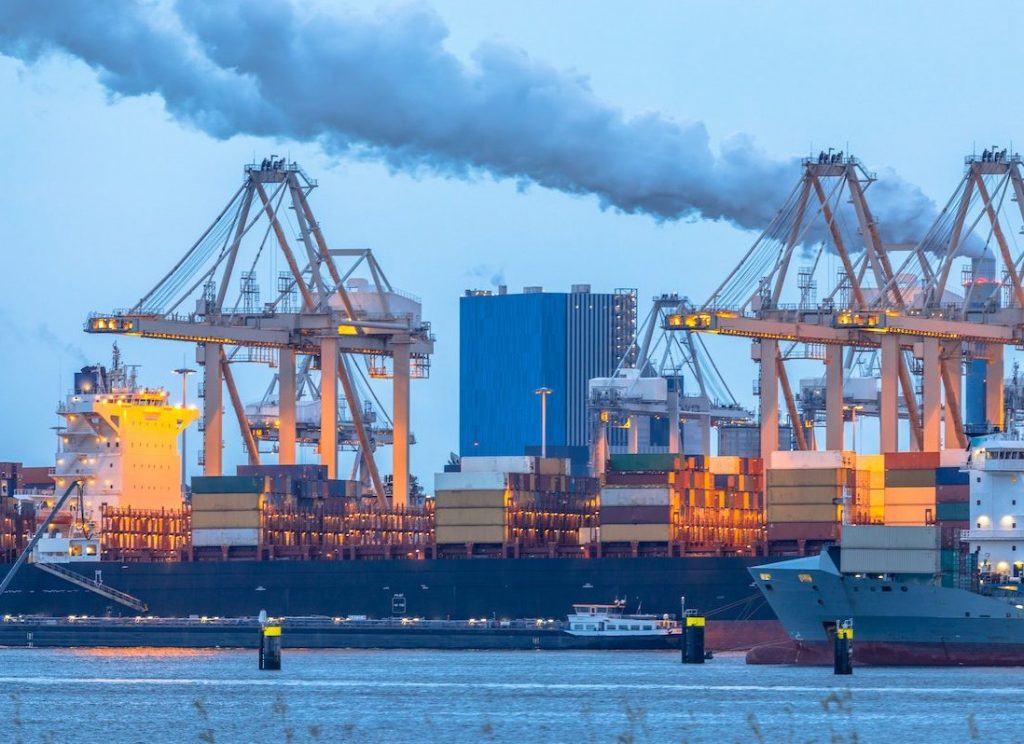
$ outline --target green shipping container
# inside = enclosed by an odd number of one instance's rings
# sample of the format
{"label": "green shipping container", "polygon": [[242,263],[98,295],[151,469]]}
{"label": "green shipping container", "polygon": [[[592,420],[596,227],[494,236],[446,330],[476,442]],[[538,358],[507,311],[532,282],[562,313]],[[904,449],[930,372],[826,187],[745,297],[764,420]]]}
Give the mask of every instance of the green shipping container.
{"label": "green shipping container", "polygon": [[681,469],[682,455],[663,453],[648,453],[646,454],[611,454],[610,459],[610,467],[611,471],[628,472],[646,471],[665,472]]}
{"label": "green shipping container", "polygon": [[884,478],[885,487],[908,488],[933,487],[936,485],[935,474],[935,469],[928,470],[886,470]]}
{"label": "green shipping container", "polygon": [[267,478],[263,476],[239,476],[196,476],[192,478],[192,493],[263,493],[267,491],[266,483]]}
{"label": "green shipping container", "polygon": [[940,566],[943,571],[950,570],[955,570],[959,565],[959,551],[949,549],[945,549],[940,552]]}
{"label": "green shipping container", "polygon": [[941,522],[946,521],[969,521],[970,517],[970,502],[946,502],[936,504],[936,519]]}

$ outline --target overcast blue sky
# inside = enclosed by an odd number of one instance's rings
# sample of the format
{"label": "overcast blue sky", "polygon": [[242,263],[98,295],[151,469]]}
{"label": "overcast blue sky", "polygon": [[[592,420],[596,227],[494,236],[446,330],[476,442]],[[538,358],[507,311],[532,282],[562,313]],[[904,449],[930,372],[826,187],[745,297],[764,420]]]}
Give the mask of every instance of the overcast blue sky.
{"label": "overcast blue sky", "polygon": [[[81,332],[87,312],[131,305],[178,259],[240,184],[242,163],[272,152],[290,154],[321,182],[313,203],[332,245],[371,247],[395,285],[420,295],[438,338],[431,379],[413,387],[414,472],[428,477],[457,446],[458,298],[465,288],[486,285],[499,272],[513,290],[536,284],[555,291],[586,281],[597,291],[636,286],[642,299],[671,290],[702,300],[757,236],[750,231],[694,218],[664,221],[602,207],[597,197],[565,193],[477,172],[465,178],[439,176],[429,168],[410,173],[371,157],[357,158],[309,143],[251,136],[213,137],[169,114],[159,95],[113,96],[85,63],[57,53],[30,63],[0,54],[0,168],[7,184],[0,206],[4,263],[0,326],[5,354],[0,369],[0,458],[47,465],[53,461],[55,409],[77,366],[109,357],[108,340]],[[1014,40],[1024,14],[1017,5],[992,3],[880,2],[829,5],[816,2],[458,2],[451,0],[420,5],[449,29],[443,47],[469,66],[481,43],[515,48],[561,72],[586,77],[595,98],[631,117],[654,111],[667,120],[705,123],[713,148],[736,134],[745,134],[776,161],[833,144],[856,154],[874,170],[890,168],[942,204],[961,176],[962,156],[976,146],[1024,140],[1019,51]],[[124,338],[121,343],[127,361],[141,363],[146,384],[175,386],[170,370],[194,352],[184,345]],[[714,339],[729,381],[740,398],[752,404],[749,349],[743,340]],[[342,18],[371,13],[374,3],[351,5],[321,2],[321,12]],[[227,461],[241,461],[242,447],[229,426]],[[245,397],[258,397],[264,386],[251,378]],[[322,95],[330,98],[334,81],[328,76]],[[19,33],[0,24],[0,36]]]}

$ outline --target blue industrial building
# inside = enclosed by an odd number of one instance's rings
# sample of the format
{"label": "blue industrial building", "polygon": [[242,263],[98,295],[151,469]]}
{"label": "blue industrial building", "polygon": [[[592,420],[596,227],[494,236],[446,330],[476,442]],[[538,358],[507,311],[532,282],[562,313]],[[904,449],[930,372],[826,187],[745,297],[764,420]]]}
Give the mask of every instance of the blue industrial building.
{"label": "blue industrial building", "polygon": [[589,285],[574,285],[570,293],[543,292],[539,287],[526,287],[522,294],[509,294],[505,291],[467,291],[460,301],[460,453],[465,456],[521,455],[540,444],[540,401],[536,389],[546,387],[551,390],[547,403],[547,443],[550,452],[588,446],[587,383],[590,378],[611,375],[621,357],[630,351],[636,327],[636,292],[618,289],[615,293],[591,293]]}

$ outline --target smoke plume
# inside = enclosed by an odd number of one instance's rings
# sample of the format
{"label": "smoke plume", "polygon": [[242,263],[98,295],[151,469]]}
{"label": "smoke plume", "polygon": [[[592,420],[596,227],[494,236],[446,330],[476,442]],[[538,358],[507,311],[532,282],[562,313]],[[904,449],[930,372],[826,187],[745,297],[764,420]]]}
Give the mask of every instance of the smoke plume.
{"label": "smoke plume", "polygon": [[[67,54],[91,66],[109,93],[121,96],[159,95],[173,116],[219,139],[241,134],[317,142],[328,154],[379,158],[397,170],[435,172],[455,179],[483,174],[596,197],[603,206],[664,220],[695,219],[723,220],[748,230],[765,228],[800,175],[795,159],[771,158],[745,136],[733,137],[714,149],[703,123],[678,121],[658,113],[629,114],[599,99],[584,76],[556,69],[516,48],[494,43],[480,44],[467,64],[444,49],[448,30],[436,13],[421,5],[394,7],[369,16],[349,13],[315,14],[283,0],[240,3],[181,0],[173,5],[112,0],[35,0],[0,3],[0,52],[31,63],[50,53]],[[889,243],[919,240],[937,213],[934,204],[917,188],[889,173],[871,192],[873,208]]]}

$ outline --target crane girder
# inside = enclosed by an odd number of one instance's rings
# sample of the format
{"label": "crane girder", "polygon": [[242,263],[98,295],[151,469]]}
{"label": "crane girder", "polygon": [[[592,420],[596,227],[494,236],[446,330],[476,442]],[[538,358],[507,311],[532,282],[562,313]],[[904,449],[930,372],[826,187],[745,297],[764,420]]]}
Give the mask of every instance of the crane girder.
{"label": "crane girder", "polygon": [[[377,328],[381,323],[354,321],[334,318],[330,315],[289,314],[240,316],[232,316],[234,323],[225,324],[195,319],[167,319],[158,317],[111,314],[89,318],[84,329],[90,333],[106,333],[198,343],[215,343],[246,347],[291,348],[301,353],[319,354],[319,339],[326,336],[338,336],[340,349],[346,353],[370,355],[390,355],[389,337],[393,333]],[[411,353],[432,353],[433,345],[430,339],[421,334],[412,344]],[[364,333],[357,335],[348,330],[355,327],[362,329]]]}

